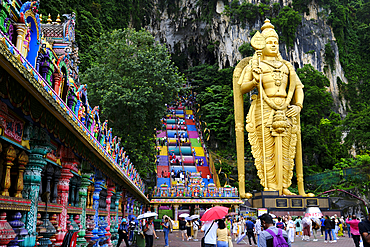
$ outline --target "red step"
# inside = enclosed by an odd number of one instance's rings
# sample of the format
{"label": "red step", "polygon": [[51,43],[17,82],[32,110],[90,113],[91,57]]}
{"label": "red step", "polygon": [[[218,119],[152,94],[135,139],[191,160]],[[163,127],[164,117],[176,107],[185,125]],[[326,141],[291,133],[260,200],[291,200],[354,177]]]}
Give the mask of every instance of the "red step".
{"label": "red step", "polygon": [[207,175],[210,174],[210,171],[208,166],[197,166],[197,170],[198,172],[202,172],[202,178],[207,178]]}
{"label": "red step", "polygon": [[168,175],[169,167],[167,166],[159,166],[158,164],[157,169],[157,177],[160,177],[161,179],[162,175],[162,171],[164,171],[165,178],[169,177],[166,175]]}

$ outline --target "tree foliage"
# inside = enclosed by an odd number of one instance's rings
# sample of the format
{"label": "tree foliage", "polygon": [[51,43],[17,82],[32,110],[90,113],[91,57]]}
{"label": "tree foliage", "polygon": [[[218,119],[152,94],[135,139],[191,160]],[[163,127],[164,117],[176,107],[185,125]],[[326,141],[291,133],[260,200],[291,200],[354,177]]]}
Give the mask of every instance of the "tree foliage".
{"label": "tree foliage", "polygon": [[[224,155],[224,157],[231,157],[235,156],[235,132],[234,128],[235,124],[234,117],[234,107],[232,89],[232,77],[234,68],[230,67],[230,68],[220,70],[216,65],[210,65],[205,64],[190,68],[185,72],[187,77],[192,83],[197,94],[197,102],[200,106],[200,109],[198,113],[201,117],[202,125],[203,128],[207,127],[211,132],[210,138],[208,143],[212,149],[216,150]],[[248,148],[247,147],[246,156],[251,156]],[[248,109],[249,102],[246,102],[246,109]]]}
{"label": "tree foliage", "polygon": [[165,104],[170,102],[175,98],[183,79],[178,73],[177,69],[170,60],[170,56],[165,46],[156,43],[153,36],[144,30],[124,29],[106,33],[102,35],[98,42],[91,47],[93,56],[92,66],[83,73],[82,81],[88,84],[90,104],[100,106],[102,116],[110,120],[110,126],[113,126],[115,135],[122,137],[122,144],[140,173],[144,174],[154,170],[155,151],[153,143],[155,139],[155,128],[160,127],[160,119],[165,111]]}
{"label": "tree foliage", "polygon": [[348,156],[345,148],[341,143],[341,135],[342,137],[341,126],[342,122],[339,115],[332,111],[333,103],[333,99],[330,93],[326,89],[329,85],[329,81],[323,74],[316,70],[310,65],[306,65],[301,69],[296,70],[298,75],[304,85],[304,91],[305,95],[304,104],[301,114],[302,144],[304,156],[305,168],[308,173],[317,172],[332,168],[334,164],[338,162],[340,158]]}
{"label": "tree foliage", "polygon": [[288,47],[289,47],[293,46],[296,32],[298,25],[301,24],[302,17],[299,13],[288,6],[285,6],[279,13],[276,18],[272,18],[272,23],[275,24],[282,35],[280,37],[281,41],[285,42],[287,46]]}

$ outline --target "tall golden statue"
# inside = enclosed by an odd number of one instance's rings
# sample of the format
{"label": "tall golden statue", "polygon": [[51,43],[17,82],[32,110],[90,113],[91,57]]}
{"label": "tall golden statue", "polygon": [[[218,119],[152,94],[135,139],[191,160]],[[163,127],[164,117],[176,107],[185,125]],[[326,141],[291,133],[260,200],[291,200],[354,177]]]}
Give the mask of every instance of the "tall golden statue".
{"label": "tall golden statue", "polygon": [[293,174],[294,163],[296,163],[296,170],[299,194],[303,196],[314,196],[305,193],[303,182],[303,170],[300,125],[300,114],[304,100],[303,86],[292,65],[287,61],[283,60],[279,52],[279,37],[270,21],[266,20],[261,29],[261,33],[257,32],[251,40],[252,47],[256,50],[253,57],[243,59],[234,70],[233,80],[237,152],[239,180],[239,189],[241,197],[250,197],[249,193],[245,195],[244,158],[244,116],[243,95],[257,88],[259,94],[251,96],[252,102],[246,120],[246,128],[253,155],[258,176],[265,191],[279,191],[280,195],[292,195],[288,188],[290,187]]}

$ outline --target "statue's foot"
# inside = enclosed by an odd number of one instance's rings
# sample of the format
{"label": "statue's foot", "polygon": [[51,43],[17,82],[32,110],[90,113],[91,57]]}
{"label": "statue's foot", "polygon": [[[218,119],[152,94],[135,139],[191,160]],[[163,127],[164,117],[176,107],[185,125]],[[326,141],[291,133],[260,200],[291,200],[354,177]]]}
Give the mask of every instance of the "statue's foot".
{"label": "statue's foot", "polygon": [[296,194],[291,192],[287,189],[283,189],[283,191],[282,191],[284,195],[296,195]]}

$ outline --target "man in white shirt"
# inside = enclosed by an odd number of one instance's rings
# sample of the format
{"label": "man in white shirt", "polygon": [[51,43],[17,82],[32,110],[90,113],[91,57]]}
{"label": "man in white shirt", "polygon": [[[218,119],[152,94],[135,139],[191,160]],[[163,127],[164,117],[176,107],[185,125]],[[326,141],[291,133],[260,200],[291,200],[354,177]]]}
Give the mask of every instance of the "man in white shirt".
{"label": "man in white shirt", "polygon": [[[204,243],[205,243],[205,247],[216,247],[217,241],[217,234],[218,224],[215,222],[211,221],[207,221],[202,227],[200,232],[204,232],[205,236]],[[211,229],[208,231],[209,228]],[[212,228],[210,228],[211,227],[212,225]]]}

